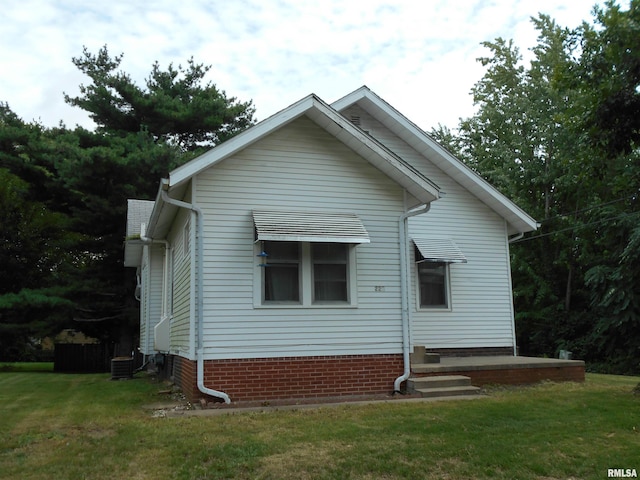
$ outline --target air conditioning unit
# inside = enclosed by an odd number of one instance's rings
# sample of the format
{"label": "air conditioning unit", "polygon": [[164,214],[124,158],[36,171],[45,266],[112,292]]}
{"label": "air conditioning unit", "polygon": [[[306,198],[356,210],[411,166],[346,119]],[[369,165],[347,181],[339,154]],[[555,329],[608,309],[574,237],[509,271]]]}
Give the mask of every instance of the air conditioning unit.
{"label": "air conditioning unit", "polygon": [[111,368],[112,380],[125,379],[129,379],[133,377],[133,357],[116,357],[111,360]]}

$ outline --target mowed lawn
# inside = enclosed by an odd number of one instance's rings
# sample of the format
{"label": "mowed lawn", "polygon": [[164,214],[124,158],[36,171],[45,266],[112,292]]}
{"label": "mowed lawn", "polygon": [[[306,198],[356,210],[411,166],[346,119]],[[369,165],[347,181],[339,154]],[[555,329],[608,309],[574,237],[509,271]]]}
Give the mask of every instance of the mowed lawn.
{"label": "mowed lawn", "polygon": [[26,372],[0,366],[0,479],[378,479],[605,479],[610,468],[635,469],[640,475],[640,396],[632,393],[640,378],[588,374],[586,383],[544,384],[531,387],[491,389],[488,398],[471,401],[452,401],[428,403],[394,402],[358,406],[349,404],[320,408],[172,418],[155,417],[144,406],[164,399],[158,392],[166,387],[139,373],[134,380],[111,381],[108,374],[56,374],[45,364]]}

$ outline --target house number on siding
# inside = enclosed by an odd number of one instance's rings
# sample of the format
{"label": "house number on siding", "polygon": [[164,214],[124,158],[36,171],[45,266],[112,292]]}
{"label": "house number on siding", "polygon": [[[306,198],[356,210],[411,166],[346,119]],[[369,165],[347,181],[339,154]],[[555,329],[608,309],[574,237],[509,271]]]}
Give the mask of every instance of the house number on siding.
{"label": "house number on siding", "polygon": [[374,289],[375,292],[383,292],[385,291],[385,287],[383,286],[375,286]]}

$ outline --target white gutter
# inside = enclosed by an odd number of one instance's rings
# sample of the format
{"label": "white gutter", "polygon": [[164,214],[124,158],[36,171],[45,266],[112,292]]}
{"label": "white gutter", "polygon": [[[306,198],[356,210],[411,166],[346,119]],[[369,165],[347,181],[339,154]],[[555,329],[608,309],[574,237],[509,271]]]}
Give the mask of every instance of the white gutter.
{"label": "white gutter", "polygon": [[409,378],[411,372],[410,365],[410,328],[411,318],[409,304],[409,289],[408,285],[409,259],[407,246],[408,236],[408,218],[414,216],[421,214],[426,213],[430,210],[431,204],[427,204],[405,213],[399,219],[400,249],[401,300],[402,325],[403,343],[403,353],[404,373],[394,381],[394,393],[400,393],[400,385]]}
{"label": "white gutter", "polygon": [[203,286],[203,229],[202,210],[196,205],[174,199],[168,196],[166,189],[168,188],[168,180],[163,179],[161,189],[161,199],[168,204],[187,209],[191,211],[195,215],[196,225],[196,300],[197,344],[197,384],[199,391],[207,395],[222,399],[227,404],[231,403],[230,397],[226,393],[209,388],[204,385],[203,335],[203,297],[204,293]]}

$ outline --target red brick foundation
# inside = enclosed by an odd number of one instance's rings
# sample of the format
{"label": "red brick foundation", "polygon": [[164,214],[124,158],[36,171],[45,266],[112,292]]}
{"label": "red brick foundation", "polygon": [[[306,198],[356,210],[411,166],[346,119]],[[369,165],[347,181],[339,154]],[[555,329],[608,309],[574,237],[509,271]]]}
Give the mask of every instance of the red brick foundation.
{"label": "red brick foundation", "polygon": [[[204,383],[206,387],[225,392],[234,401],[247,401],[361,395],[392,393],[394,380],[403,373],[403,355],[354,355],[349,356],[297,357],[220,360],[208,360],[204,362]],[[179,357],[174,357],[174,381],[191,401],[207,396],[198,391],[196,380],[196,362]]]}

